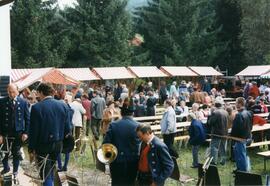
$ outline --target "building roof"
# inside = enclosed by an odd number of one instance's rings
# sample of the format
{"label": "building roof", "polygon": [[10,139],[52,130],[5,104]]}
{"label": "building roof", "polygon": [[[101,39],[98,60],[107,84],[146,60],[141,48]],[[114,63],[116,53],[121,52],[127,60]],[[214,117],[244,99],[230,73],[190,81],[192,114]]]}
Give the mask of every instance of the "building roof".
{"label": "building roof", "polygon": [[183,66],[161,66],[160,69],[166,73],[171,76],[178,76],[182,77],[187,76],[198,76],[198,75],[187,67]]}
{"label": "building roof", "polygon": [[124,67],[105,67],[103,68],[93,68],[92,71],[99,77],[104,80],[117,79],[131,79],[136,77],[126,68]]}
{"label": "building roof", "polygon": [[139,78],[152,77],[165,77],[169,76],[167,75],[155,66],[132,66],[127,68],[135,75]]}

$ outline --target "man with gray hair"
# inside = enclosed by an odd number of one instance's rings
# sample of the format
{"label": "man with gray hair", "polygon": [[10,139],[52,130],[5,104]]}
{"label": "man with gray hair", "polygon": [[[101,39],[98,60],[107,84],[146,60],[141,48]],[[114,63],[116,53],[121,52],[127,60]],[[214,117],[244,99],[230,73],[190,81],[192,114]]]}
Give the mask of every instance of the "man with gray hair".
{"label": "man with gray hair", "polygon": [[[17,85],[13,84],[9,84],[7,89],[8,97],[2,98],[0,100],[0,145],[4,145],[2,149],[6,149],[6,150],[11,152],[13,159],[13,168],[14,182],[18,173],[19,163],[22,158],[20,150],[22,143],[26,141],[28,137],[28,131],[30,123],[30,115],[28,107],[27,101],[20,97],[19,94]],[[9,156],[9,152],[4,154],[2,161],[3,165],[3,170],[1,171],[1,175],[8,173],[10,171],[10,167],[8,162]],[[12,148],[10,150],[8,146]]]}
{"label": "man with gray hair", "polygon": [[159,138],[154,135],[149,124],[139,124],[136,129],[137,135],[142,142],[140,152],[140,156],[138,170],[138,175],[137,180],[141,186],[147,186],[151,185],[162,186],[164,185],[165,181],[173,172],[174,164],[167,147]]}
{"label": "man with gray hair", "polygon": [[176,132],[176,115],[174,110],[172,106],[172,101],[168,99],[168,100],[165,101],[164,105],[166,110],[163,115],[162,119],[160,123],[161,127],[161,133],[163,137],[164,142],[167,146],[171,155],[176,158],[178,158],[178,154],[175,150],[173,146],[175,134]]}
{"label": "man with gray hair", "polygon": [[212,163],[217,165],[217,160],[219,155],[221,157],[221,161],[220,162],[223,166],[225,163],[225,159],[226,143],[226,139],[223,137],[227,135],[228,129],[228,121],[229,117],[227,112],[226,112],[222,106],[222,103],[216,100],[215,105],[215,109],[209,118],[207,123],[209,131],[210,131],[211,135],[211,142],[210,146],[211,150],[210,155],[213,159]]}
{"label": "man with gray hair", "polygon": [[91,120],[91,129],[96,140],[99,140],[100,131],[100,127],[101,121],[103,117],[103,112],[106,107],[106,103],[104,98],[100,96],[100,92],[98,91],[94,91],[93,93],[93,97],[94,97],[91,101]]}
{"label": "man with gray hair", "polygon": [[189,139],[189,144],[193,145],[192,146],[192,151],[193,161],[191,169],[192,168],[197,168],[199,165],[199,160],[198,156],[199,150],[200,145],[201,145],[205,142],[206,136],[205,129],[204,131],[203,123],[197,118],[195,114],[191,112],[191,114],[190,112],[188,118],[191,122],[191,124],[188,130],[190,138]]}

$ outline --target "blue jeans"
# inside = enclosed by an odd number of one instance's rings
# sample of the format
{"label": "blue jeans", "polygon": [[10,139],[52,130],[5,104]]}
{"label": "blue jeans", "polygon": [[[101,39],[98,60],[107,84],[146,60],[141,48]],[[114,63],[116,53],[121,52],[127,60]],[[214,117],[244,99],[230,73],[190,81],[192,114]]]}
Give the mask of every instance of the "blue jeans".
{"label": "blue jeans", "polygon": [[37,161],[38,165],[40,165],[45,162],[47,162],[46,163],[40,167],[40,176],[43,180],[44,178],[44,183],[41,185],[46,186],[53,186],[54,184],[54,168],[57,157],[59,153],[51,153],[53,154],[49,154],[47,161],[43,160],[45,159],[43,158],[47,156],[47,154],[37,154]]}
{"label": "blue jeans", "polygon": [[218,138],[212,138],[210,148],[211,146],[211,152],[210,156],[213,157],[213,161],[212,162],[216,164],[217,164],[218,158],[219,156],[221,159],[220,163],[223,164],[225,164],[226,147],[226,139]]}
{"label": "blue jeans", "polygon": [[64,169],[65,171],[67,168],[70,157],[70,153],[67,153],[63,154],[65,155],[64,165],[62,167],[61,153],[60,153],[57,158],[58,165],[58,169],[60,170]]}
{"label": "blue jeans", "polygon": [[199,147],[201,146],[197,145],[193,145],[192,148],[193,163],[191,164],[195,167],[198,166],[199,161],[198,163],[198,157]]}
{"label": "blue jeans", "polygon": [[242,171],[243,171],[247,172],[248,170],[248,161],[246,149],[246,142],[235,142],[233,147],[234,153],[234,158],[236,162],[236,164],[237,170]]}

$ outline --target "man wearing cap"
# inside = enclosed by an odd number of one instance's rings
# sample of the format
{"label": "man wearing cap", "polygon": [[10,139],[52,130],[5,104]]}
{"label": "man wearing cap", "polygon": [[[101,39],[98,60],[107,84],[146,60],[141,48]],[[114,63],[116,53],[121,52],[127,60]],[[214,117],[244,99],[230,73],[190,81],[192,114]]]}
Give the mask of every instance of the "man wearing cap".
{"label": "man wearing cap", "polygon": [[110,168],[111,170],[112,186],[119,186],[123,185],[127,186],[130,185],[134,185],[136,177],[138,165],[139,153],[139,146],[140,142],[136,134],[136,130],[138,123],[134,121],[132,116],[134,111],[133,103],[133,99],[126,98],[121,109],[122,119],[114,121],[110,124],[107,132],[104,138],[103,144],[108,143],[112,144],[117,147],[118,153],[117,158],[111,164]]}
{"label": "man wearing cap", "polygon": [[181,80],[181,84],[179,86],[179,95],[183,94],[188,92],[186,82],[184,79],[182,82]]}
{"label": "man wearing cap", "polygon": [[222,108],[222,103],[216,100],[215,104],[215,108],[213,112],[209,118],[208,121],[207,125],[209,130],[211,134],[211,144],[210,146],[211,150],[210,154],[213,159],[212,164],[217,164],[218,155],[220,155],[221,159],[221,164],[224,165],[225,161],[226,139],[223,137],[226,136],[228,131],[228,120],[229,116],[227,112]]}
{"label": "man wearing cap", "polygon": [[[0,144],[4,144],[3,150],[4,149],[8,150],[6,145],[9,144],[9,147],[12,143],[11,153],[13,157],[13,171],[14,177],[16,177],[18,170],[20,160],[22,159],[20,149],[22,144],[28,137],[28,131],[30,120],[30,116],[27,101],[22,98],[18,96],[19,94],[17,86],[14,84],[10,84],[7,89],[9,96],[0,100]],[[8,164],[8,159],[9,153],[7,153],[2,161],[3,165],[3,169],[0,174],[3,174],[7,173],[11,170]]]}
{"label": "man wearing cap", "polygon": [[166,180],[172,173],[174,169],[174,164],[172,159],[169,153],[169,150],[165,144],[158,138],[154,135],[151,129],[151,126],[147,124],[139,124],[136,130],[138,136],[142,142],[141,146],[137,180],[140,186],[163,186]]}

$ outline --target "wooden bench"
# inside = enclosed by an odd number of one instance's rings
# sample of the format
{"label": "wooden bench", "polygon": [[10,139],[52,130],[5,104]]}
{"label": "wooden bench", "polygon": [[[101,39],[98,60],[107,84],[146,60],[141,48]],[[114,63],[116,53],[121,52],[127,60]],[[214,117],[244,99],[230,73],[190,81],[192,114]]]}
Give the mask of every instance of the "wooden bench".
{"label": "wooden bench", "polygon": [[173,139],[176,141],[190,140],[188,139],[191,138],[187,135],[183,135],[185,136],[177,136]]}
{"label": "wooden bench", "polygon": [[247,147],[247,148],[260,147],[258,146],[270,145],[270,141],[263,141],[261,142],[254,142],[250,144],[252,145],[248,146]]}
{"label": "wooden bench", "polygon": [[266,162],[269,158],[270,160],[270,151],[263,151],[265,152],[261,152],[257,153],[257,155],[262,156],[264,159],[264,171],[266,171]]}
{"label": "wooden bench", "polygon": [[182,144],[184,140],[184,145],[186,149],[188,142],[188,141],[190,137],[188,136],[190,135],[185,135],[181,136],[176,136],[174,139],[178,144],[179,149],[182,145]]}

